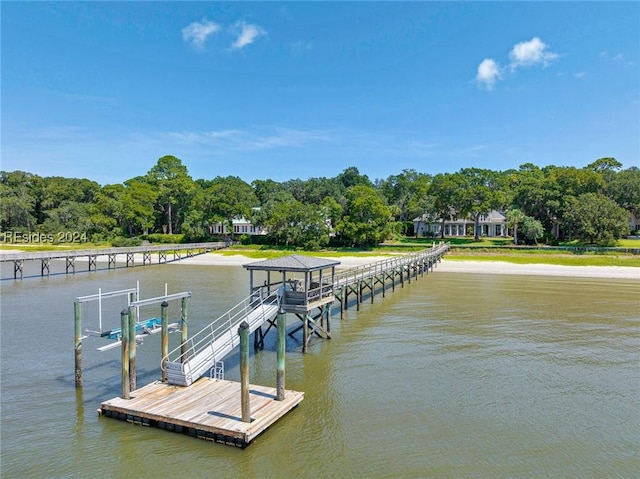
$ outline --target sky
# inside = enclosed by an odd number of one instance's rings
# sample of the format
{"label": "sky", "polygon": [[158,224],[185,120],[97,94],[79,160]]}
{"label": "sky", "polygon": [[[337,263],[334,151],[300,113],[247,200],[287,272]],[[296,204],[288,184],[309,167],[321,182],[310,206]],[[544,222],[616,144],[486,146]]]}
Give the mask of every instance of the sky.
{"label": "sky", "polygon": [[399,174],[407,168],[431,175],[471,167],[506,170],[525,164],[583,167],[601,157],[614,157],[626,167],[640,166],[640,2],[63,2],[1,2],[1,171],[22,170],[42,176],[86,177],[105,186],[146,174],[164,154],[178,157],[194,179],[236,176],[249,183],[256,179],[281,181],[335,176],[353,165],[372,180]]}

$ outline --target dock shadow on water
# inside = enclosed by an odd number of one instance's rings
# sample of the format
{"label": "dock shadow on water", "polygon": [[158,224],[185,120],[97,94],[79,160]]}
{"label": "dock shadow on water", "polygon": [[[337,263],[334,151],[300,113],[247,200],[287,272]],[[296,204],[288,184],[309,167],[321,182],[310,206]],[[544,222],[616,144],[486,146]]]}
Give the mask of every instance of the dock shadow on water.
{"label": "dock shadow on water", "polygon": [[[194,471],[215,471],[216,477],[381,477],[637,477],[640,473],[637,445],[640,434],[640,386],[637,380],[640,345],[640,321],[637,310],[638,281],[463,274],[436,272],[362,306],[360,311],[350,308],[342,321],[334,314],[331,341],[312,339],[304,356],[296,339],[287,336],[286,388],[306,392],[304,401],[243,451],[165,431],[99,418],[95,410],[105,401],[120,395],[119,349],[98,353],[95,339],[84,342],[84,387],[78,391],[73,384],[73,301],[77,297],[105,290],[127,289],[139,281],[145,297],[155,296],[168,283],[170,291],[192,291],[189,331],[195,332],[248,294],[247,272],[240,267],[187,266],[175,264],[96,273],[3,281],[1,309],[2,425],[2,478],[47,477],[195,477]],[[276,361],[272,330],[262,351],[250,352],[251,383],[275,387]],[[138,350],[138,387],[160,379],[160,338],[150,336]],[[225,363],[225,378],[239,379],[239,364],[233,355]]]}

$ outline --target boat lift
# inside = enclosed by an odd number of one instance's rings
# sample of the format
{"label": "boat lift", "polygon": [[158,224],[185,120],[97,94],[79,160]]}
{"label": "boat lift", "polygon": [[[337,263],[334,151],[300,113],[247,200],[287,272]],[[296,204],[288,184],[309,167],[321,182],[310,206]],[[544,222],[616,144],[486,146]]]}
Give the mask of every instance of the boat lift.
{"label": "boat lift", "polygon": [[[102,292],[100,287],[98,294],[79,297],[74,301],[74,332],[75,354],[75,379],[76,387],[82,387],[82,340],[91,337],[98,337],[113,340],[109,344],[96,348],[101,352],[120,347],[122,343],[122,326],[106,330],[103,328],[102,305],[102,300],[118,297],[126,296],[127,305],[124,311],[130,316],[131,322],[128,328],[129,332],[128,341],[137,344],[142,344],[145,337],[162,332],[167,334],[181,330],[183,335],[186,336],[187,305],[186,300],[191,296],[191,292],[168,294],[168,287],[165,283],[165,291],[163,296],[138,301],[139,293],[139,282],[136,282],[136,288],[107,292]],[[86,329],[83,335],[82,322],[82,303],[98,301],[98,330]],[[168,324],[165,317],[168,301],[182,299],[181,321]],[[140,308],[162,302],[162,318],[154,317],[139,321]],[[163,343],[168,340],[163,333]],[[135,348],[132,354],[135,358]]]}

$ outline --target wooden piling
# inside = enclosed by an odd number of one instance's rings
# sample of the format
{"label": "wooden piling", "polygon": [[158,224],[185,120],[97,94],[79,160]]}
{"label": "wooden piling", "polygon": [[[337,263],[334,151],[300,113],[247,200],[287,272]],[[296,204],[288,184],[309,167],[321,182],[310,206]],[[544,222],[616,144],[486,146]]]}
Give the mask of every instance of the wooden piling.
{"label": "wooden piling", "polygon": [[303,344],[302,348],[304,354],[305,352],[306,354],[308,345],[309,339],[309,326],[308,317],[306,314],[302,317],[303,329]]}
{"label": "wooden piling", "polygon": [[241,387],[241,403],[242,421],[248,423],[251,421],[250,414],[249,378],[249,324],[245,321],[243,321],[238,328],[238,333],[240,337],[240,365]]}
{"label": "wooden piling", "polygon": [[130,399],[130,386],[129,363],[129,319],[130,313],[128,308],[121,311],[121,348],[122,370],[122,399]]}
{"label": "wooden piling", "polygon": [[282,308],[282,306],[278,312],[277,319],[277,365],[276,390],[277,401],[283,401],[285,398],[285,364],[286,342],[286,314]]}
{"label": "wooden piling", "polygon": [[169,304],[166,300],[161,303],[161,347],[162,367],[162,381],[165,382],[167,381],[167,375],[165,366],[166,358],[168,355],[169,350],[168,347],[169,340],[168,335],[168,308]]}
{"label": "wooden piling", "polygon": [[76,301],[74,304],[74,334],[75,356],[75,385],[77,389],[83,386],[82,368],[82,316],[81,312],[82,310],[80,301]]}
{"label": "wooden piling", "polygon": [[[137,352],[136,333],[137,313],[136,308],[129,308],[129,367],[130,387],[130,391],[137,389],[137,381],[136,358]],[[137,300],[136,293],[130,293],[130,299],[132,303]]]}

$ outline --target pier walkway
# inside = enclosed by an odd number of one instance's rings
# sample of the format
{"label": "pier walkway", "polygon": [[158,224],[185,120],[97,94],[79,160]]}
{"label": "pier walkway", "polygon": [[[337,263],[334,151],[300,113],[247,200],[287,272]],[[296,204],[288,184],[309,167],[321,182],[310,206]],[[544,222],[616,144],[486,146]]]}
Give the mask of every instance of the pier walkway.
{"label": "pier walkway", "polygon": [[[23,270],[25,261],[40,261],[41,276],[50,275],[51,271],[51,260],[65,260],[65,270],[67,274],[76,272],[76,260],[86,258],[89,271],[96,271],[98,257],[107,257],[107,269],[115,268],[118,257],[124,258],[126,267],[133,267],[135,263],[135,254],[142,255],[142,265],[152,264],[151,256],[157,254],[159,264],[191,257],[227,247],[232,243],[228,242],[208,242],[206,243],[197,243],[154,245],[81,250],[12,253],[0,254],[0,263],[13,262],[14,270],[14,279],[23,279]],[[168,259],[168,255],[172,255],[172,259]]]}
{"label": "pier walkway", "polygon": [[[337,273],[335,269],[338,261],[296,255],[244,265],[250,272],[250,296],[170,352],[164,349],[161,364],[164,381],[158,381],[129,393],[129,368],[123,342],[123,396],[103,403],[99,411],[102,415],[143,425],[157,427],[243,448],[259,434],[300,403],[305,395],[301,392],[285,390],[286,313],[292,313],[302,321],[302,325],[290,332],[290,336],[302,329],[303,333],[302,351],[306,353],[309,340],[313,335],[330,340],[331,304],[338,300],[343,311],[348,307],[349,295],[353,295],[358,308],[367,292],[373,303],[374,296],[399,282],[400,286],[431,271],[449,249],[449,243],[440,243],[427,250],[395,257]],[[254,347],[264,346],[264,337],[273,325],[277,330],[277,364],[276,389],[249,384],[249,335],[254,332]],[[240,345],[240,383],[225,380],[223,359]],[[255,274],[267,275],[265,282],[254,288]],[[202,377],[210,370],[212,377]]]}
{"label": "pier walkway", "polygon": [[376,294],[381,291],[383,298],[390,283],[393,292],[397,282],[403,288],[405,281],[410,283],[412,278],[416,279],[433,270],[450,248],[450,243],[441,243],[436,246],[435,242],[432,248],[413,253],[400,255],[343,271],[337,274],[333,282],[333,289],[336,300],[341,304],[341,319],[348,306],[350,296],[354,296],[358,311],[364,298],[368,293],[372,304]]}
{"label": "pier walkway", "polygon": [[[341,313],[348,307],[349,295],[355,295],[358,310],[364,296],[368,290],[372,303],[377,289],[384,293],[388,283],[394,288],[397,280],[402,286],[407,281],[433,270],[434,266],[449,249],[449,245],[443,243],[430,249],[375,262],[341,272],[319,283],[315,282],[307,290],[295,291],[282,287],[272,291],[262,286],[254,289],[253,293],[175,349],[162,359],[162,367],[170,384],[188,386],[210,370],[239,344],[238,327],[245,321],[249,326],[249,333],[254,333],[266,323],[272,323],[281,306],[286,311],[302,313],[326,305],[328,301],[333,302],[334,298],[340,301]],[[314,327],[314,318],[304,314],[301,320],[311,322],[311,333]],[[309,338],[305,337],[305,347]]]}

